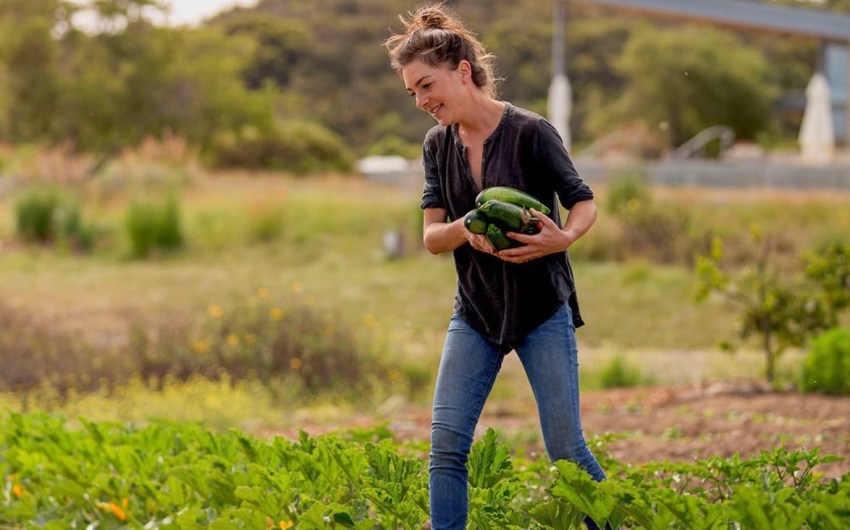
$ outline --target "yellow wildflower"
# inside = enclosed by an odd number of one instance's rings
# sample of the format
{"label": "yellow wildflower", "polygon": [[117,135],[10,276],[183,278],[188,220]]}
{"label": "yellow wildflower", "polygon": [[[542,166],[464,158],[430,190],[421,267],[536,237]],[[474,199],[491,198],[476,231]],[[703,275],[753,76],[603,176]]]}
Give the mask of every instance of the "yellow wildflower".
{"label": "yellow wildflower", "polygon": [[367,327],[373,328],[378,325],[376,324],[378,323],[377,318],[373,315],[371,314],[367,314],[363,316],[362,320],[363,324]]}
{"label": "yellow wildflower", "polygon": [[219,318],[223,315],[223,311],[221,307],[216,305],[213,305],[208,307],[207,312],[210,317],[215,318]]}
{"label": "yellow wildflower", "polygon": [[291,521],[280,521],[279,526],[281,530],[287,530],[293,527],[294,523]]}
{"label": "yellow wildflower", "polygon": [[284,314],[283,310],[277,307],[270,309],[270,313],[269,311],[270,316],[273,320],[278,321],[282,320]]}
{"label": "yellow wildflower", "polygon": [[303,365],[303,361],[299,358],[294,358],[290,360],[290,367],[293,371],[297,371],[300,370]]}
{"label": "yellow wildflower", "polygon": [[227,338],[227,342],[228,346],[233,347],[239,346],[240,341],[239,337],[236,334],[230,333]]}
{"label": "yellow wildflower", "polygon": [[210,349],[208,343],[202,340],[198,340],[193,344],[192,349],[196,354],[200,354],[205,353]]}
{"label": "yellow wildflower", "polygon": [[301,283],[296,281],[291,284],[290,288],[292,293],[300,293],[303,291],[303,287]]}
{"label": "yellow wildflower", "polygon": [[17,483],[15,483],[12,487],[11,491],[15,496],[19,498],[23,496],[25,492],[25,491],[21,485]]}
{"label": "yellow wildflower", "polygon": [[256,296],[259,298],[268,298],[270,294],[269,290],[264,287],[260,287],[262,288],[258,288],[256,292]]}

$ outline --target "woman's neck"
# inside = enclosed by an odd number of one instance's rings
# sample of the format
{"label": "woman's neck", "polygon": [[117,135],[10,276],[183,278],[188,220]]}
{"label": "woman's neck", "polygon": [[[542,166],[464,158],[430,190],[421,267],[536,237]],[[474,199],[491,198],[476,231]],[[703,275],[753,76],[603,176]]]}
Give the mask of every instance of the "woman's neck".
{"label": "woman's neck", "polygon": [[505,103],[494,99],[489,96],[482,95],[482,97],[473,100],[465,114],[465,118],[458,121],[459,133],[462,138],[467,137],[486,138],[495,130],[501,120],[505,107]]}

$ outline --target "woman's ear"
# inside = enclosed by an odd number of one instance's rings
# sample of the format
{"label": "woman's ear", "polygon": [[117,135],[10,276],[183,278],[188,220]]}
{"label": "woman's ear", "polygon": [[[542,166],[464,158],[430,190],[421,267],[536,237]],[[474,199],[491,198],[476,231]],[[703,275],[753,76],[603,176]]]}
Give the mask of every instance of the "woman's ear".
{"label": "woman's ear", "polygon": [[462,82],[466,83],[472,80],[472,67],[470,63],[466,60],[461,60],[458,64],[457,70],[461,77]]}

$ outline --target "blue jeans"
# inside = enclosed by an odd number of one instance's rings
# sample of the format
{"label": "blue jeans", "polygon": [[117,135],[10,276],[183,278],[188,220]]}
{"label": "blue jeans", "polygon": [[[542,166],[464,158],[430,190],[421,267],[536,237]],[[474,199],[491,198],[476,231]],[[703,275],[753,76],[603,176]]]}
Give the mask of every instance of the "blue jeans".
{"label": "blue jeans", "polygon": [[[468,514],[468,478],[467,459],[473,440],[473,435],[484,405],[502,365],[504,355],[499,346],[486,340],[455,314],[451,320],[446,337],[436,384],[431,432],[430,477],[430,498],[432,530],[465,530]],[[580,423],[577,346],[570,308],[565,304],[556,314],[529,334],[514,347],[528,377],[537,405],[546,450],[551,460],[568,459],[574,461],[590,473],[593,478],[600,481],[605,479],[605,474],[586,444]],[[599,528],[589,519],[585,522],[591,530]]]}

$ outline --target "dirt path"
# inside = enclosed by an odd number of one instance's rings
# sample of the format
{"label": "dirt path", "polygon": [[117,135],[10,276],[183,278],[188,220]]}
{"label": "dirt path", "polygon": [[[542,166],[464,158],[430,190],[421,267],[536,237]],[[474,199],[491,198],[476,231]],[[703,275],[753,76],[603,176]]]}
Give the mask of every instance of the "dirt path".
{"label": "dirt path", "polygon": [[[816,469],[829,478],[850,473],[850,398],[770,392],[757,384],[720,383],[706,386],[699,385],[594,391],[582,394],[583,426],[589,436],[613,433],[621,436],[606,446],[615,459],[625,464],[638,464],[653,461],[691,461],[715,456],[728,457],[738,453],[743,457],[753,456],[761,451],[784,446],[790,450],[819,448],[821,453],[841,456],[846,460],[822,465]],[[492,399],[486,407],[479,426],[479,435],[490,426],[500,430],[510,443],[527,454],[541,453],[543,449],[533,402],[527,398]],[[322,423],[299,422],[298,426],[278,434],[294,436],[300,428],[313,435],[349,427],[369,427],[386,422],[399,439],[428,440],[430,413],[425,407],[402,405],[380,416],[373,413],[355,414],[340,420]]]}

